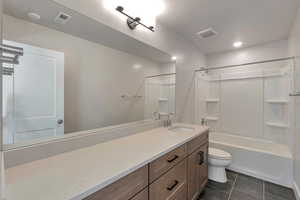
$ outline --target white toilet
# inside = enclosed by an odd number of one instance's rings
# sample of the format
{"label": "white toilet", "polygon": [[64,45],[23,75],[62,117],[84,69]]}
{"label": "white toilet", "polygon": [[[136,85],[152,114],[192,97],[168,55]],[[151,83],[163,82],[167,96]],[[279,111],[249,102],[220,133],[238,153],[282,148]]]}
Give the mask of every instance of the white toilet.
{"label": "white toilet", "polygon": [[225,151],[219,149],[213,148],[209,148],[208,159],[209,168],[208,171],[208,178],[211,180],[218,182],[223,183],[227,182],[227,178],[225,168],[230,165],[232,161],[232,157],[231,154]]}

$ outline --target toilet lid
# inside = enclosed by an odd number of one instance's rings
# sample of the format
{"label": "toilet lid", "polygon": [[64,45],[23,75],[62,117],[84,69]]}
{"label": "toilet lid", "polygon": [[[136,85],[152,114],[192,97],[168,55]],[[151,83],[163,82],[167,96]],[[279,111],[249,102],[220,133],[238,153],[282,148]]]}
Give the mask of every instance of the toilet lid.
{"label": "toilet lid", "polygon": [[209,148],[209,157],[218,159],[222,159],[225,160],[230,159],[232,158],[230,153],[227,152],[219,149],[213,148]]}

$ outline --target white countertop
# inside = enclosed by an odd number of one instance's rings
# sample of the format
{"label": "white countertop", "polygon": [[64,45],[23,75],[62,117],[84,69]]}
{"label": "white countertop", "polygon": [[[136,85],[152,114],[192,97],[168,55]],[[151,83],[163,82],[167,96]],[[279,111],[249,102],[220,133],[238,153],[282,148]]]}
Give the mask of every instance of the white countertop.
{"label": "white countertop", "polygon": [[209,129],[201,126],[187,125],[182,124],[185,126],[194,127],[196,131],[184,133],[178,133],[172,132],[165,128],[158,128],[148,131],[102,143],[89,147],[66,153],[10,168],[6,170],[7,196],[7,200],[80,200],[101,189],[161,156],[198,136]]}

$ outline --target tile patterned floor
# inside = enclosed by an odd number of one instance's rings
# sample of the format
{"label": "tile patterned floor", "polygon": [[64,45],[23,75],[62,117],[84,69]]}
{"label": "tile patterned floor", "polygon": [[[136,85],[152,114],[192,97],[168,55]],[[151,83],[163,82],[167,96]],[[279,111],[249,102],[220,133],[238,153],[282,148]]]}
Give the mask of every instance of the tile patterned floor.
{"label": "tile patterned floor", "polygon": [[230,171],[228,171],[227,174],[228,178],[228,182],[224,184],[218,183],[211,181],[210,180],[204,191],[201,195],[198,200],[296,200],[293,192],[291,189],[280,186],[267,182],[248,176],[240,174]]}

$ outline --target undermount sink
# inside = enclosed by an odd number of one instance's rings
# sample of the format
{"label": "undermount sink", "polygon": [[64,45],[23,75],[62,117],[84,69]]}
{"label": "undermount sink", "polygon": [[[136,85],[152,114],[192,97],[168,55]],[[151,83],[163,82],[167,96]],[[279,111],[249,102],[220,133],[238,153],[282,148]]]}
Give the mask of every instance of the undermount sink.
{"label": "undermount sink", "polygon": [[191,132],[195,130],[195,128],[191,127],[177,126],[173,126],[175,127],[170,127],[169,130],[177,133],[184,133]]}

